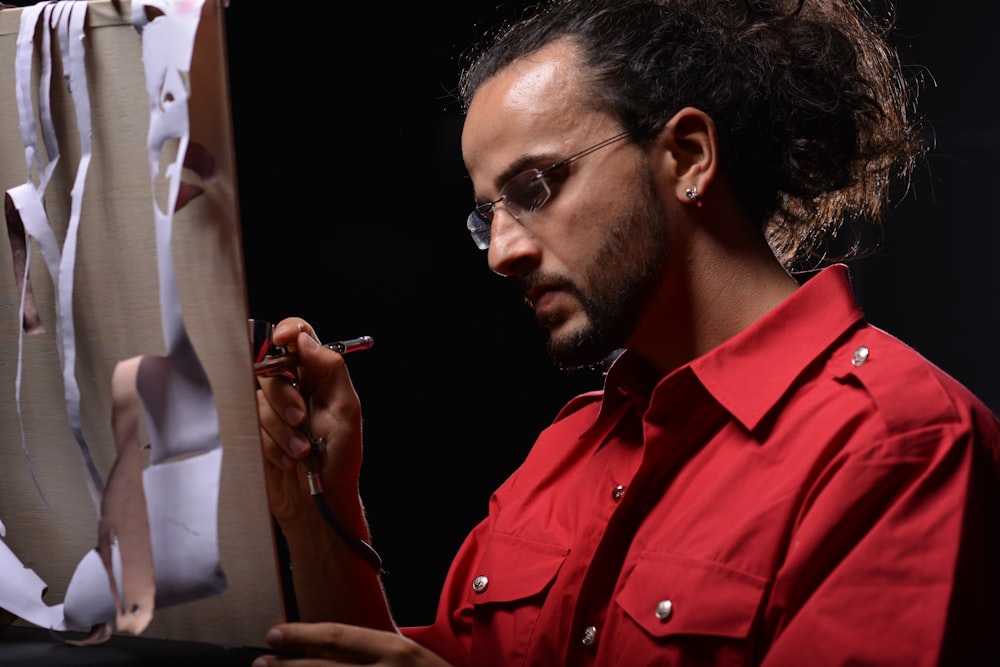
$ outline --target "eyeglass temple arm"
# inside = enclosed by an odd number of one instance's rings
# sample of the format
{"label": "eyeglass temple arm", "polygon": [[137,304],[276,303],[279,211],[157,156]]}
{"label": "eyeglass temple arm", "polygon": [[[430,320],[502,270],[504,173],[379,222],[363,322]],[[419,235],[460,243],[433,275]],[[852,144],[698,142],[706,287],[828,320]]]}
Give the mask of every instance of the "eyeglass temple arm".
{"label": "eyeglass temple arm", "polygon": [[559,168],[590,154],[608,145],[621,140],[629,136],[631,132],[626,130],[580,152],[564,159],[540,171],[540,174]]}

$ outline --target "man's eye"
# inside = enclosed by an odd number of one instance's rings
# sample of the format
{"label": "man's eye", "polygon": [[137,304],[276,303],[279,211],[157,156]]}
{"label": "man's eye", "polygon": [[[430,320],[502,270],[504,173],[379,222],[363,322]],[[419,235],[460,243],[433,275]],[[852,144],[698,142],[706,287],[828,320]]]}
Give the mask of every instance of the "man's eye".
{"label": "man's eye", "polygon": [[544,181],[540,177],[533,180],[524,190],[519,193],[519,205],[526,210],[532,211],[540,207],[548,199],[549,191]]}
{"label": "man's eye", "polygon": [[534,170],[521,174],[510,182],[507,188],[506,199],[522,211],[528,212],[536,210],[546,202],[551,194],[545,179],[540,172]]}

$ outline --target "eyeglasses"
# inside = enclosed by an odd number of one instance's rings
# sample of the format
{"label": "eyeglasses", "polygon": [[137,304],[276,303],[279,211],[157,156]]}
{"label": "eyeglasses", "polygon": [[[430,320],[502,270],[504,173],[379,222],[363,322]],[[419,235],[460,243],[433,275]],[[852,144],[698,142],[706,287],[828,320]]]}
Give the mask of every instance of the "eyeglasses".
{"label": "eyeglasses", "polygon": [[549,201],[552,195],[552,190],[546,178],[548,174],[598,150],[628,137],[631,132],[625,131],[566,158],[544,169],[529,169],[514,176],[503,185],[498,199],[477,205],[467,218],[467,227],[477,247],[481,250],[488,250],[491,240],[491,226],[497,204],[503,202],[506,210],[519,222],[524,222],[529,214],[537,210]]}

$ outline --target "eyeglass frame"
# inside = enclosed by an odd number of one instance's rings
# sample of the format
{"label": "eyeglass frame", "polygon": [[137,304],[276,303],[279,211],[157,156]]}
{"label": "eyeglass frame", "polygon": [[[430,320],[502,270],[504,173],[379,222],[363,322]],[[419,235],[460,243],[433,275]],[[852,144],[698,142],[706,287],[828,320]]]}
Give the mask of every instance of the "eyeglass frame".
{"label": "eyeglass frame", "polygon": [[[500,190],[500,196],[495,200],[477,204],[467,218],[467,228],[479,250],[486,250],[490,247],[492,222],[495,215],[496,205],[505,201],[505,209],[516,221],[523,222],[522,217],[541,209],[552,197],[552,191],[546,179],[546,175],[600,149],[613,144],[630,136],[633,132],[626,130],[559,161],[543,169],[528,169],[516,174],[506,181]],[[528,174],[534,174],[524,185],[540,182],[545,191],[544,199],[538,203],[526,208],[512,200],[506,190],[510,184]],[[512,208],[509,203],[515,204]],[[521,209],[519,214],[516,209]]]}

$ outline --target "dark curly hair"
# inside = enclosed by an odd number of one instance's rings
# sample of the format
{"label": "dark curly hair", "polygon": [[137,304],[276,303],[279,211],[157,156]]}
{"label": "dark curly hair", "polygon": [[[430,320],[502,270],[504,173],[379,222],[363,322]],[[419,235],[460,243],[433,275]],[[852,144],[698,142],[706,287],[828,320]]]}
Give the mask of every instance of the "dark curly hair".
{"label": "dark curly hair", "polygon": [[458,90],[466,109],[478,87],[513,61],[557,40],[568,39],[579,47],[592,87],[594,108],[612,114],[640,144],[646,144],[681,107],[694,106],[711,115],[718,129],[721,162],[748,214],[761,225],[777,257],[790,269],[816,259],[846,259],[860,252],[856,243],[833,258],[825,247],[847,220],[866,220],[880,225],[893,183],[906,182],[926,150],[914,112],[917,93],[886,38],[893,22],[892,8],[885,4],[880,21],[861,0],[554,0],[536,6],[521,19],[501,29],[481,51],[469,53]]}

